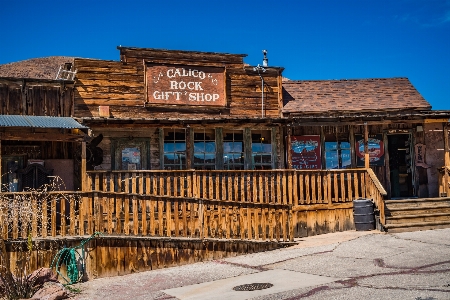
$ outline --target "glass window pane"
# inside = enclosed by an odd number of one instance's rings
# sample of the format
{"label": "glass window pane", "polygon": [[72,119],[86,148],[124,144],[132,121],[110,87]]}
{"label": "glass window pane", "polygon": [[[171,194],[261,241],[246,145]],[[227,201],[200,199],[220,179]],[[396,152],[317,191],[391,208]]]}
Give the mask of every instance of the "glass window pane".
{"label": "glass window pane", "polygon": [[342,168],[351,168],[351,151],[349,150],[341,150]]}
{"label": "glass window pane", "polygon": [[215,131],[210,129],[195,129],[194,132],[194,161],[193,161],[195,169],[215,169],[216,157],[216,152]]}
{"label": "glass window pane", "polygon": [[252,130],[252,157],[253,161],[252,161],[254,169],[270,169],[272,165],[272,153],[271,134],[271,130]]}
{"label": "glass window pane", "polygon": [[325,142],[325,151],[330,150],[337,150],[338,146],[338,143],[336,142]]}
{"label": "glass window pane", "polygon": [[186,142],[185,140],[186,136],[185,129],[165,129],[164,132],[164,168],[172,170],[181,169],[186,169]]}
{"label": "glass window pane", "polygon": [[223,152],[224,168],[227,169],[239,169],[239,170],[244,168],[244,153],[243,138],[243,134],[242,130],[224,130],[223,133],[224,138],[223,147]]}
{"label": "glass window pane", "polygon": [[339,161],[338,152],[336,151],[328,151],[326,152],[325,153],[326,165],[326,169],[334,169],[339,168]]}

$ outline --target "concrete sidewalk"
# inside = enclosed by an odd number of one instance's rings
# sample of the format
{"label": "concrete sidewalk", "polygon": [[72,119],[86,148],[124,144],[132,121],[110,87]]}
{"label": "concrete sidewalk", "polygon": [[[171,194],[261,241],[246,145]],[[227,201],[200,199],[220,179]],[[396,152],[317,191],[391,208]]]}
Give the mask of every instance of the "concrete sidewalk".
{"label": "concrete sidewalk", "polygon": [[[298,239],[299,244],[292,247],[195,264],[116,277],[98,279],[77,285],[82,292],[73,298],[78,299],[220,299],[399,299],[450,299],[450,229],[435,230],[394,234],[386,234],[375,231],[367,232],[348,231]],[[253,288],[255,283],[263,283],[270,288],[252,291],[234,291],[235,287],[248,284],[243,288]]]}

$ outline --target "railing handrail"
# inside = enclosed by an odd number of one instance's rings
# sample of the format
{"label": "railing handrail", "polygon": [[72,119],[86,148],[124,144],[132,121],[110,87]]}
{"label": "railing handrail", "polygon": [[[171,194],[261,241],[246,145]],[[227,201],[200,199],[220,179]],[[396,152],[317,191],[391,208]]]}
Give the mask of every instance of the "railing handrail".
{"label": "railing handrail", "polygon": [[387,192],[386,191],[371,168],[367,168],[369,169],[366,169],[370,177],[374,184],[377,188],[382,196],[387,196]]}
{"label": "railing handrail", "polygon": [[281,169],[259,170],[199,170],[195,169],[175,170],[95,170],[85,171],[89,174],[114,173],[184,173],[188,172],[203,173],[260,173],[283,172],[320,173],[328,172],[329,173],[355,172],[359,172],[367,170],[364,168],[353,168],[349,169],[319,169],[309,170],[287,169]]}

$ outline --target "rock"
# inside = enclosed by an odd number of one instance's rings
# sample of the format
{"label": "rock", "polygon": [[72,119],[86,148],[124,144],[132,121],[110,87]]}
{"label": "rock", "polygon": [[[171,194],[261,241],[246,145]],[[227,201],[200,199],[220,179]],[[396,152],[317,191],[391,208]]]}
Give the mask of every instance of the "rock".
{"label": "rock", "polygon": [[57,300],[64,299],[68,298],[69,294],[65,288],[61,283],[57,282],[53,282],[49,281],[50,282],[45,282],[42,288],[35,293],[31,299],[36,300]]}
{"label": "rock", "polygon": [[49,268],[41,268],[36,270],[28,276],[28,280],[34,280],[34,284],[39,286],[44,284],[46,282],[58,282],[57,277],[57,275]]}

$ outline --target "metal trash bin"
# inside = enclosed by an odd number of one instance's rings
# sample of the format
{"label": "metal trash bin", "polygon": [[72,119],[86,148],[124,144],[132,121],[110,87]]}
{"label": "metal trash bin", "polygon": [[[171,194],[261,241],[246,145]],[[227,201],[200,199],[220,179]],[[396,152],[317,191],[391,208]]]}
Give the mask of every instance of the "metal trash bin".
{"label": "metal trash bin", "polygon": [[375,228],[374,204],[371,199],[361,198],[353,201],[353,211],[355,227],[356,231],[365,231],[374,230]]}

